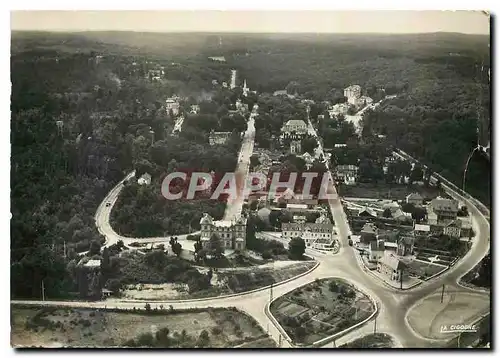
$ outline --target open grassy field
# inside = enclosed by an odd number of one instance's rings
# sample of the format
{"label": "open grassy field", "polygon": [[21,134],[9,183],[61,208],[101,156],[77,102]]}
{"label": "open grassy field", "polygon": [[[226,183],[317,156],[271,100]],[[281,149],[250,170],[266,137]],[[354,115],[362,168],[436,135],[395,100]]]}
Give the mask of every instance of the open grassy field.
{"label": "open grassy field", "polygon": [[383,199],[402,200],[406,198],[406,196],[412,193],[417,192],[421,194],[423,198],[429,200],[434,198],[439,195],[444,195],[440,190],[434,187],[427,187],[415,185],[393,184],[391,185],[384,183],[373,184],[369,183],[359,183],[355,185],[339,185],[338,189],[339,193],[342,197],[366,198],[377,199]]}
{"label": "open grassy field", "polygon": [[299,288],[279,298],[271,304],[270,310],[295,343],[308,345],[312,343],[341,331],[365,319],[373,312],[375,308],[367,296],[360,292],[353,286],[342,280],[332,279],[319,280]]}
{"label": "open grassy field", "polygon": [[453,337],[454,333],[441,333],[441,326],[445,325],[449,326],[452,325],[471,324],[483,314],[489,311],[490,305],[490,296],[486,294],[476,293],[464,290],[462,291],[447,291],[445,286],[445,293],[443,303],[441,303],[441,289],[437,290],[433,295],[429,296],[412,308],[409,312],[407,317],[410,325],[417,333],[424,337],[434,339],[449,339]]}
{"label": "open grassy field", "polygon": [[390,335],[382,333],[375,333],[373,334],[369,334],[365,336],[340,346],[337,348],[346,348],[350,349],[365,348],[372,349],[389,348],[393,348],[394,344],[392,337]]}
{"label": "open grassy field", "polygon": [[[268,337],[261,327],[250,317],[234,309],[214,309],[165,312],[152,312],[148,314],[141,314],[129,312],[114,312],[92,309],[50,308],[24,308],[12,306],[11,345],[15,347],[25,346],[60,347],[64,346],[81,347],[115,347],[119,346],[184,347],[188,348],[200,346],[217,348],[238,346],[246,343],[250,344],[256,340],[256,345],[262,345]],[[168,328],[168,337],[161,342],[155,341],[157,332],[164,332]],[[204,341],[200,343],[200,336],[207,335]]]}
{"label": "open grassy field", "polygon": [[[214,273],[211,282],[211,288],[189,293],[186,285],[166,283],[164,284],[141,284],[129,285],[121,294],[127,298],[147,301],[177,299],[199,298],[214,297],[253,290],[286,280],[305,272],[315,266],[316,261],[305,261],[296,262],[288,261],[278,261],[255,267],[248,267],[225,269],[217,269]],[[205,273],[209,270],[204,269],[198,269]]]}

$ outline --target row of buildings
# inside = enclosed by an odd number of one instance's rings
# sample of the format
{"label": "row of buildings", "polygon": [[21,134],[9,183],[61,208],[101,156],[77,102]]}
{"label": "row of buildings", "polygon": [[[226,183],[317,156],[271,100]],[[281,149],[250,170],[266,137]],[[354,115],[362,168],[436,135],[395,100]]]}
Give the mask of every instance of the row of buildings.
{"label": "row of buildings", "polygon": [[[416,238],[444,235],[457,238],[464,237],[471,237],[473,233],[471,221],[469,216],[458,216],[459,210],[458,202],[452,199],[437,197],[426,206],[427,218],[420,224],[414,223],[412,232],[398,233],[395,235],[379,235],[377,227],[374,223],[368,222],[362,228],[359,239],[360,247],[366,248],[369,263],[376,264],[377,271],[389,278],[396,281],[404,280],[406,275],[405,264],[400,258],[410,255],[414,253]],[[424,201],[421,195],[417,193],[412,193],[406,197],[406,202],[418,206],[422,206]],[[372,211],[372,214],[377,214]]]}
{"label": "row of buildings", "polygon": [[294,215],[294,222],[286,223],[282,223],[281,231],[282,231],[281,237],[290,240],[293,238],[299,237],[303,239],[306,245],[306,247],[318,250],[327,251],[332,251],[334,248],[336,233],[334,229],[334,225],[326,215],[323,214],[318,217],[314,223],[310,222],[305,222],[305,215]]}

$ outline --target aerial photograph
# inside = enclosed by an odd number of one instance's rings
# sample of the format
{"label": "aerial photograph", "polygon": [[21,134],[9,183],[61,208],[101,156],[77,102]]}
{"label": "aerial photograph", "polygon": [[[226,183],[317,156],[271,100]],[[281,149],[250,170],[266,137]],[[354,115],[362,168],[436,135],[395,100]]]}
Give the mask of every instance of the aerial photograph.
{"label": "aerial photograph", "polygon": [[317,349],[491,349],[491,294],[490,211],[492,203],[490,14],[485,11],[217,11],[213,10],[103,11],[50,11],[11,11],[10,16],[10,343],[13,348],[58,348]]}

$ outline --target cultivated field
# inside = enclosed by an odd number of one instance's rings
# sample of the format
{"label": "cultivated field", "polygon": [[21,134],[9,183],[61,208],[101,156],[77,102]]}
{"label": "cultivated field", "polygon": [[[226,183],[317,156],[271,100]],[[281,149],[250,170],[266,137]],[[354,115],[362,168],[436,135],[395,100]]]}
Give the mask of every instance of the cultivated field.
{"label": "cultivated field", "polygon": [[355,287],[342,280],[333,279],[317,280],[317,281],[299,288],[279,298],[271,304],[270,310],[295,343],[308,345],[312,343],[341,331],[365,319],[373,312],[375,308],[367,296],[355,289]]}
{"label": "cultivated field", "polygon": [[446,267],[441,265],[436,265],[429,262],[429,263],[424,262],[415,260],[403,260],[407,267],[409,275],[423,280],[436,274],[446,269]]}
{"label": "cultivated field", "polygon": [[[11,345],[16,347],[23,346],[63,347],[61,346],[90,347],[144,346],[152,347],[194,347],[199,346],[220,348],[238,346],[246,343],[251,345],[254,340],[256,345],[271,344],[262,328],[250,317],[234,309],[215,309],[180,311],[167,311],[138,314],[133,312],[115,312],[91,309],[49,308],[45,309],[12,307],[11,340]],[[159,342],[157,338],[157,332],[169,333]]]}

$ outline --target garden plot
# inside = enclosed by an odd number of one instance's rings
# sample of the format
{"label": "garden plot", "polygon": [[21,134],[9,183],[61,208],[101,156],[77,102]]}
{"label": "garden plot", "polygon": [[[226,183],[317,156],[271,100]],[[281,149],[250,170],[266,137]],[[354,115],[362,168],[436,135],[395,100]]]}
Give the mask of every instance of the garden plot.
{"label": "garden plot", "polygon": [[374,311],[375,307],[367,296],[357,290],[345,281],[336,279],[315,280],[316,281],[290,292],[274,301],[271,305],[270,310],[295,343],[310,345],[316,341],[341,331],[369,317]]}

